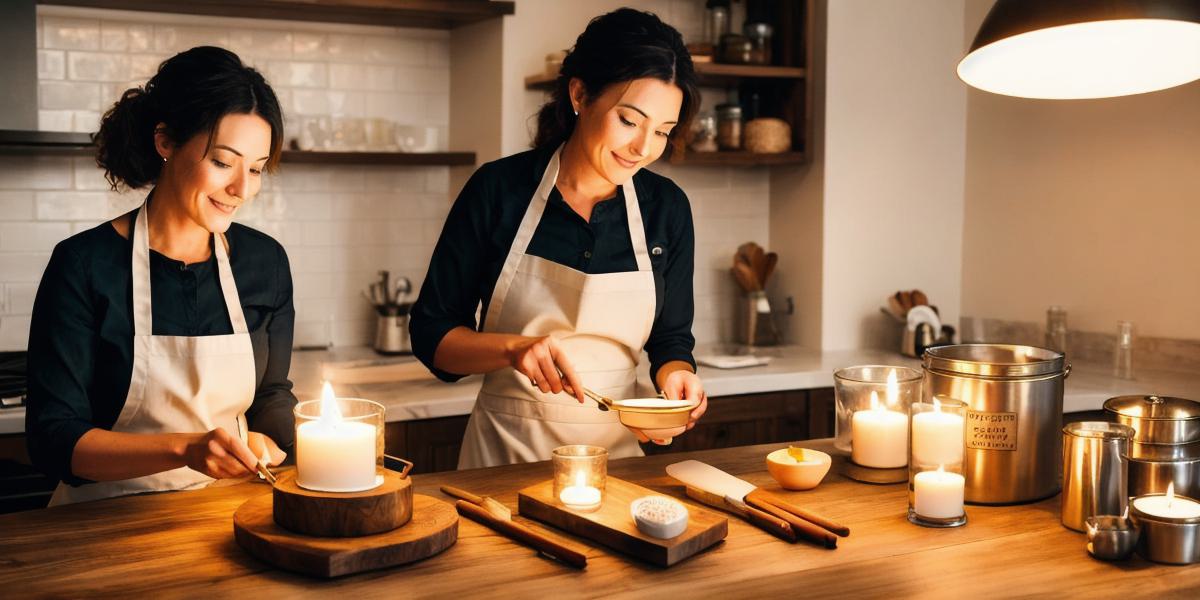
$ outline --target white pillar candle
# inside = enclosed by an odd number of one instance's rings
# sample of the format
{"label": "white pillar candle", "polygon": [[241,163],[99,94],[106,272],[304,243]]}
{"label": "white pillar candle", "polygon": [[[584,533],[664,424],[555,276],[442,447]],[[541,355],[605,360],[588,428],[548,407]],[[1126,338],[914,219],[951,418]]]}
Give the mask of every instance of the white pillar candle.
{"label": "white pillar candle", "polygon": [[964,493],[965,479],[962,474],[946,472],[941,467],[936,471],[918,472],[914,478],[914,512],[920,517],[940,519],[952,519],[964,515]]}
{"label": "white pillar candle", "polygon": [[320,491],[343,492],[368,490],[376,486],[376,427],[372,424],[343,420],[331,387],[327,382],[322,393],[321,418],[299,424],[296,431],[297,473],[297,484],[307,489]]}
{"label": "white pillar candle", "polygon": [[1148,515],[1165,518],[1188,519],[1200,517],[1200,503],[1194,501],[1187,498],[1175,497],[1173,489],[1173,481],[1168,486],[1167,494],[1163,496],[1149,496],[1139,497],[1134,500],[1134,506],[1139,510]]}
{"label": "white pillar candle", "polygon": [[881,468],[893,468],[904,467],[907,463],[907,439],[908,417],[902,413],[888,409],[880,404],[877,393],[871,392],[871,409],[857,411],[852,415],[851,428],[851,459],[857,464],[868,467]]}
{"label": "white pillar candle", "polygon": [[941,411],[939,400],[933,399],[934,411],[913,414],[913,423],[912,454],[917,466],[929,466],[961,463],[963,458],[964,440],[964,420],[962,416]]}
{"label": "white pillar candle", "polygon": [[586,474],[582,471],[578,471],[575,477],[575,484],[564,488],[560,493],[560,499],[566,507],[577,509],[589,509],[598,507],[601,502],[601,493],[599,489],[587,484]]}

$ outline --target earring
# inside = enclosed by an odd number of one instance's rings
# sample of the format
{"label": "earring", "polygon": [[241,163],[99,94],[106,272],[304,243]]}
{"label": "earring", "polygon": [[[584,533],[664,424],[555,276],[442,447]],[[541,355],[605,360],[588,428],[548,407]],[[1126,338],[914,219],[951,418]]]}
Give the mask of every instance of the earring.
{"label": "earring", "polygon": [[164,163],[166,163],[168,159],[166,158],[168,157],[162,157],[163,164]]}
{"label": "earring", "polygon": [[579,114],[578,110],[573,110],[574,115],[577,117]]}

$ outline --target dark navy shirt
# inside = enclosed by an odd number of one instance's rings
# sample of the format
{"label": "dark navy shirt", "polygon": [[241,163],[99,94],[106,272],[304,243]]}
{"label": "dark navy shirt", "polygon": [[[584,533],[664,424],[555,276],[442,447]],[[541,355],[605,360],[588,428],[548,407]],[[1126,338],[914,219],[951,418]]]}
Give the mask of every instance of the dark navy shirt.
{"label": "dark navy shirt", "polygon": [[[410,330],[414,354],[441,379],[453,382],[464,375],[445,372],[432,366],[435,350],[446,333],[460,325],[481,331],[484,324],[475,319],[479,305],[484,316],[506,256],[552,154],[549,148],[523,152],[481,166],[466,183],[449,213],[411,317]],[[694,231],[690,207],[684,192],[669,179],[643,169],[633,177],[655,281],[656,305],[654,322],[645,349],[650,358],[652,379],[663,364],[678,359],[695,365],[692,353],[696,341],[691,331],[694,313],[693,280],[694,254]],[[637,271],[623,195],[619,186],[617,195],[596,204],[589,221],[581,218],[554,189],[526,252],[589,274]]]}
{"label": "dark navy shirt", "polygon": [[[126,401],[133,365],[133,333],[131,268],[132,244],[107,222],[58,243],[53,252],[36,294],[28,348],[28,395],[25,427],[29,452],[35,465],[49,475],[74,485],[87,482],[71,474],[71,460],[76,441],[92,428],[112,429]],[[294,324],[291,273],[283,246],[265,234],[235,223],[226,234],[232,271],[253,345],[257,386],[247,417],[250,429],[269,436],[291,455],[294,442],[294,397],[288,377]],[[219,283],[215,253],[205,262],[187,265],[150,250],[153,335],[196,336],[231,334],[232,327]]]}

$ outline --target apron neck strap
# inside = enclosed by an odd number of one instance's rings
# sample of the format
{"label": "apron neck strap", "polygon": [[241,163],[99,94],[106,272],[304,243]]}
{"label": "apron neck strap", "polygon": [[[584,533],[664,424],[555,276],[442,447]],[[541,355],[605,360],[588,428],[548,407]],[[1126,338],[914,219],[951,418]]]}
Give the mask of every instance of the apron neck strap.
{"label": "apron neck strap", "polygon": [[[134,336],[153,336],[151,287],[150,280],[148,209],[149,197],[138,210],[133,232],[132,279],[134,330]],[[220,286],[234,334],[246,334],[248,330],[233,276],[223,235],[213,233],[213,250],[216,256]]]}

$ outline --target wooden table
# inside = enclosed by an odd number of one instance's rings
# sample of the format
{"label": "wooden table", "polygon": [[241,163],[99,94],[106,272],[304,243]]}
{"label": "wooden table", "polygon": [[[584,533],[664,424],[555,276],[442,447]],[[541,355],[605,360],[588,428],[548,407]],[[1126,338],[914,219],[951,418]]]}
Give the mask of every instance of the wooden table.
{"label": "wooden table", "polygon": [[[332,580],[318,580],[277,570],[248,556],[233,540],[232,514],[248,497],[269,492],[265,485],[249,482],[197,491],[130,497],[0,516],[0,595],[78,597],[92,594],[269,598],[353,593],[355,597],[605,597],[622,595],[661,598],[791,596],[795,597],[876,596],[990,597],[1005,596],[1193,596],[1200,587],[1200,566],[1178,567],[1159,565],[1137,558],[1122,563],[1104,563],[1085,554],[1085,536],[1060,526],[1058,497],[1032,504],[1006,507],[968,506],[969,524],[949,531],[917,527],[907,522],[905,485],[875,486],[853,482],[837,475],[841,459],[836,456],[832,472],[815,491],[785,493],[796,502],[848,525],[853,532],[832,551],[805,544],[789,545],[732,516],[726,541],[667,570],[640,564],[591,544],[587,571],[576,571],[554,563],[470,520],[461,519],[459,542],[441,555],[413,565]],[[702,460],[771,490],[779,490],[762,463],[775,444],[611,461],[608,473],[683,499],[682,487],[665,475],[664,465],[688,458]],[[550,477],[550,466],[543,463],[415,476],[416,492],[442,497],[437,487],[446,483],[493,496],[515,509],[517,489]],[[830,450],[830,440],[803,443],[808,447]]]}

